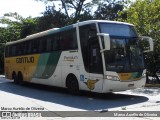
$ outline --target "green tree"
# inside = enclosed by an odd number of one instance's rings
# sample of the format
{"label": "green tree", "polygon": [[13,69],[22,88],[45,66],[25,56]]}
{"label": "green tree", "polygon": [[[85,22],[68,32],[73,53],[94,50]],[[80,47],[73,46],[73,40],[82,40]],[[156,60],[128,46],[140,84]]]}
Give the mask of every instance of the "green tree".
{"label": "green tree", "polygon": [[20,34],[20,38],[24,38],[29,35],[32,34],[39,32],[37,26],[39,22],[39,19],[38,18],[34,18],[28,17],[29,18],[22,19],[20,27],[21,29]]}
{"label": "green tree", "polygon": [[3,40],[0,41],[7,42],[12,41],[18,39],[20,37],[20,33],[19,35],[21,29],[20,26],[21,23],[19,22],[21,19],[21,17],[16,13],[6,13],[2,19],[0,19],[0,23],[3,24],[4,24],[7,26],[2,28],[4,29],[0,29],[3,30],[1,36],[3,36]]}
{"label": "green tree", "polygon": [[[20,34],[20,26],[19,28],[20,23],[18,21],[22,18],[16,13],[9,13],[5,14],[3,18],[0,19],[0,21],[1,25],[5,25],[6,26],[0,27],[0,73],[3,72],[4,60],[3,62],[4,47],[5,47],[4,43],[15,40],[19,39],[20,35],[19,32]],[[11,18],[12,16],[12,20]]]}
{"label": "green tree", "polygon": [[48,2],[52,2],[54,7],[56,5],[55,1],[58,1],[62,4],[59,4],[59,10],[56,11],[58,11],[65,14],[68,20],[76,22],[81,16],[81,14],[85,13],[86,16],[86,9],[87,11],[90,6],[91,8],[92,2],[88,1],[90,2],[86,2],[89,0],[35,0],[38,1],[42,1],[46,3]]}
{"label": "green tree", "polygon": [[37,30],[38,28],[38,31],[42,31],[53,28],[57,27],[61,27],[66,25],[69,24],[69,21],[67,16],[59,10],[60,11],[55,10],[55,7],[53,6],[47,6],[46,9],[46,11],[44,11],[43,16],[39,18]]}
{"label": "green tree", "polygon": [[44,12],[42,17],[40,19],[39,29],[41,29],[45,30],[45,28],[48,29],[54,27],[60,27],[77,22],[78,20],[81,21],[95,19],[103,19],[114,20],[116,17],[117,19],[117,13],[120,11],[122,11],[123,7],[122,1],[125,1],[123,0],[89,0],[91,1],[85,0],[58,0],[61,3],[58,10],[56,6],[55,8],[56,3],[55,3],[57,0],[37,0],[35,1],[52,2],[53,4],[52,6],[48,6],[46,7],[46,11]]}
{"label": "green tree", "polygon": [[[94,14],[95,19],[100,19],[115,20],[118,16],[118,12],[123,10],[124,6],[123,8],[124,4],[123,6],[122,1],[114,0],[99,0],[101,1],[97,1],[98,8],[97,9]],[[94,0],[94,3],[96,3],[96,0]]]}
{"label": "green tree", "polygon": [[29,17],[28,18],[24,18],[17,13],[6,13],[2,19],[0,19],[0,23],[6,25],[6,27],[1,27],[1,34],[0,32],[1,41],[6,42],[18,40],[18,39],[23,38],[30,34],[34,33],[36,30],[35,28],[38,21],[37,22],[37,18],[33,18]]}

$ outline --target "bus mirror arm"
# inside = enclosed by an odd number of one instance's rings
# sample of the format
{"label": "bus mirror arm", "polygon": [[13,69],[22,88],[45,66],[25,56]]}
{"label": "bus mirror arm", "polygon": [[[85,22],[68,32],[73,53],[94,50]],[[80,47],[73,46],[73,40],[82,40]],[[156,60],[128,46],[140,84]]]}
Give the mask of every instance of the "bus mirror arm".
{"label": "bus mirror arm", "polygon": [[[110,44],[111,40],[110,42],[110,38],[109,34],[103,33],[97,33],[97,36],[101,36],[104,41],[104,48],[100,51],[102,52],[108,50],[110,50],[111,42]],[[102,43],[102,40],[101,41]]]}
{"label": "bus mirror arm", "polygon": [[150,52],[154,50],[154,46],[153,39],[151,37],[145,36],[141,36],[142,43],[143,41],[144,43],[147,42],[149,46],[145,46],[143,47],[148,49],[144,49],[144,52]]}

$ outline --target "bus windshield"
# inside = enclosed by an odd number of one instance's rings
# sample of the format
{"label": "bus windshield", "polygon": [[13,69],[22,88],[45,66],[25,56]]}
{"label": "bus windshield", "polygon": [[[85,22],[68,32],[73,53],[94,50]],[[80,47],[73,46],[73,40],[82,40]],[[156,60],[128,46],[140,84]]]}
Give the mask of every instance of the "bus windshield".
{"label": "bus windshield", "polygon": [[107,33],[110,35],[111,43],[111,50],[107,51],[104,52],[106,67],[106,71],[107,71],[126,72],[144,70],[143,56],[141,44],[135,29],[134,30],[134,26],[119,24],[106,24],[102,23],[104,24],[100,24],[100,27],[101,33]]}

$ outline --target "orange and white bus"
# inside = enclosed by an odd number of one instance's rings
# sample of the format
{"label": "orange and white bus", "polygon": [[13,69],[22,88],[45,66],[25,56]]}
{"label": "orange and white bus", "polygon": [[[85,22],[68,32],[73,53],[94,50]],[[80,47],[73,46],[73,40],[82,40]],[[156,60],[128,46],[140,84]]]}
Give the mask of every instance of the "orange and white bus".
{"label": "orange and white bus", "polygon": [[148,48],[146,47],[148,51],[153,51],[153,40],[148,37],[144,37],[141,40],[135,29],[134,25],[128,23],[112,21],[100,20],[88,20],[90,21],[79,22],[65,27],[59,28],[55,28],[42,32],[28,36],[26,38],[12,42],[6,43],[5,52],[5,75],[7,79],[13,79],[15,83],[21,84],[24,82],[36,83],[41,84],[66,88],[72,92],[76,92],[82,90],[100,93],[104,93],[132,89],[142,87],[145,85],[146,80],[145,75],[146,71],[144,66],[144,62],[143,49],[141,44],[142,40],[148,43]]}

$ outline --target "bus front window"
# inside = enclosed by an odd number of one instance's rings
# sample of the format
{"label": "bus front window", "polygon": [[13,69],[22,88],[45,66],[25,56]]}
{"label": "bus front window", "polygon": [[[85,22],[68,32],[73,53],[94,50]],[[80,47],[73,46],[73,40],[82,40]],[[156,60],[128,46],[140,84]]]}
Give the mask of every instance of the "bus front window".
{"label": "bus front window", "polygon": [[106,67],[106,71],[107,71],[126,72],[144,70],[143,55],[140,43],[140,41],[136,32],[133,26],[120,24],[100,24],[100,27],[101,33],[107,33],[110,35],[111,43],[111,48],[109,51],[105,51],[104,54]]}
{"label": "bus front window", "polygon": [[105,51],[105,57],[106,67],[107,71],[111,71],[124,72],[133,71],[142,70],[144,69],[143,58],[142,50],[140,49],[139,40],[134,38],[129,38],[131,39],[111,39],[111,43],[112,49],[109,51]]}

